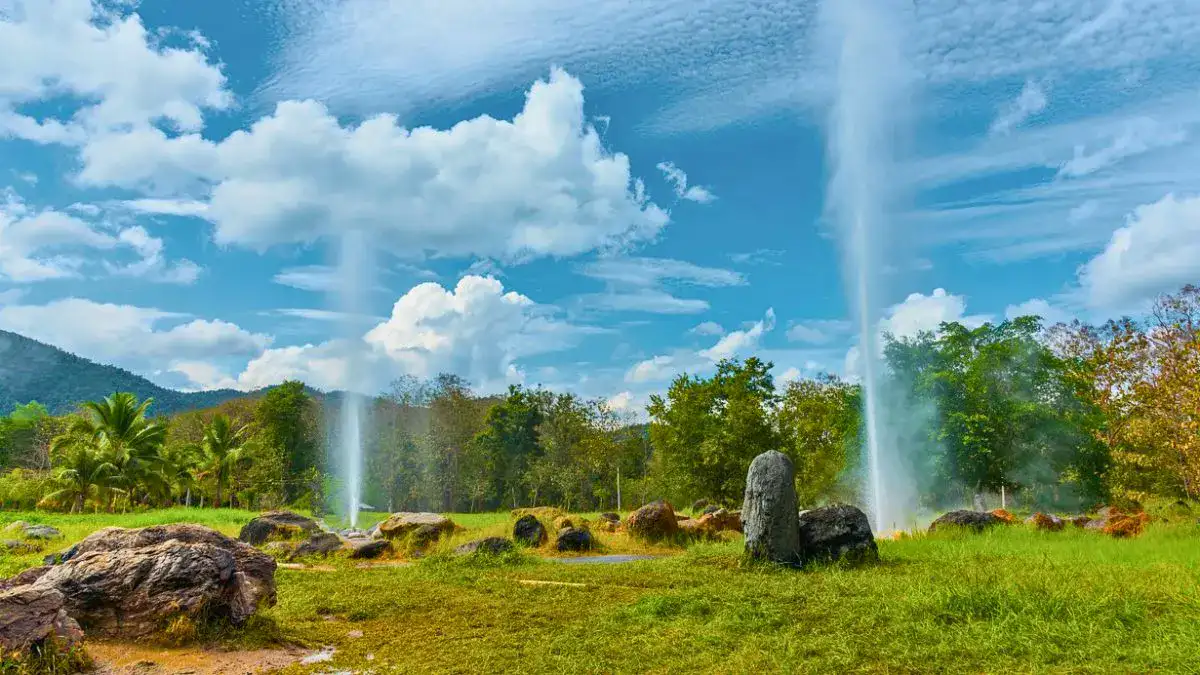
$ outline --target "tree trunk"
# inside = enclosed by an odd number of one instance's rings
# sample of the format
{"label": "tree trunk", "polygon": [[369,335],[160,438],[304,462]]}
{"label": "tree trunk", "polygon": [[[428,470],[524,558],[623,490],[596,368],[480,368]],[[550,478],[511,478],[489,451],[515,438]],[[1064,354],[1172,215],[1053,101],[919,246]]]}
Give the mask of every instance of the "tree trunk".
{"label": "tree trunk", "polygon": [[222,498],[222,487],[220,482],[218,481],[216,486],[215,497],[215,508],[221,508],[223,503]]}

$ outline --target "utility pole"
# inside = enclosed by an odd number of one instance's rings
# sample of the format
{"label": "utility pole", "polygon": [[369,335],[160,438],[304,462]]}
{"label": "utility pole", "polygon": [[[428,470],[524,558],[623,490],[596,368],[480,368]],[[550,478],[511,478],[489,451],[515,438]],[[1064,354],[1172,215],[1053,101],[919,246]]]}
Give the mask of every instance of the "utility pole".
{"label": "utility pole", "polygon": [[617,489],[617,508],[618,514],[621,510],[621,498],[620,475],[620,468],[618,464],[617,471],[616,485]]}

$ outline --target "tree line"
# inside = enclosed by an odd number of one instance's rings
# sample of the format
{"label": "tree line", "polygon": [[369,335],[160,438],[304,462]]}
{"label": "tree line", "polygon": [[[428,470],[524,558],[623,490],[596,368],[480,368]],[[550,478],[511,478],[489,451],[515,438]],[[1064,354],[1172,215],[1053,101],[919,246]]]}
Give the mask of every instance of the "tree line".
{"label": "tree line", "polygon": [[[577,510],[629,507],[659,497],[683,504],[700,498],[733,506],[741,500],[747,465],[758,453],[775,448],[789,455],[797,467],[797,491],[803,505],[859,500],[863,477],[863,397],[860,385],[831,375],[778,383],[768,362],[753,358],[722,361],[711,376],[680,375],[647,406],[648,421],[624,417],[603,402],[539,388],[512,387],[502,395],[479,395],[461,377],[403,378],[368,404],[363,442],[366,465],[363,501],[379,510],[478,511],[549,504]],[[1035,316],[970,327],[954,322],[909,338],[884,337],[879,397],[889,442],[901,450],[928,508],[957,505],[986,493],[1014,494],[1032,504],[1064,508],[1111,501],[1141,501],[1154,496],[1194,499],[1200,486],[1200,289],[1190,286],[1158,300],[1145,318],[1046,326]],[[173,504],[264,508],[289,504],[318,511],[340,504],[336,459],[324,451],[338,446],[337,395],[313,396],[297,381],[205,410],[152,418],[152,403],[123,393],[83,405],[75,414],[55,418],[35,403],[17,407],[0,426],[0,506],[94,509],[143,508]]]}

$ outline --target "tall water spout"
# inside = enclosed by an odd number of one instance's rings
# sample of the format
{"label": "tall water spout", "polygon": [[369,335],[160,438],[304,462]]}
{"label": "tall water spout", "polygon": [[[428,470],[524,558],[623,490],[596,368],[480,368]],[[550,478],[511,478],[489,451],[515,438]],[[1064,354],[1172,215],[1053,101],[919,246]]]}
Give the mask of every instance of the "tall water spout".
{"label": "tall water spout", "polygon": [[362,500],[362,454],[363,392],[367,390],[362,338],[363,294],[372,267],[365,232],[353,227],[346,230],[341,241],[341,257],[339,266],[340,286],[340,309],[342,316],[343,339],[346,346],[346,374],[343,398],[340,413],[338,456],[335,463],[344,482],[346,513],[352,527],[356,527]]}
{"label": "tall water spout", "polygon": [[885,265],[881,255],[888,233],[888,208],[896,194],[897,174],[891,170],[895,140],[907,108],[907,88],[913,77],[905,67],[901,45],[904,21],[898,0],[826,0],[821,9],[827,47],[836,64],[835,100],[829,121],[828,152],[833,169],[828,192],[829,211],[837,222],[846,263],[846,276],[859,335],[859,373],[864,391],[867,468],[866,488],[874,531],[881,533],[908,526],[916,511],[916,488],[900,452],[896,435],[889,432],[889,417],[882,390],[884,383],[878,327],[881,314],[878,282]]}

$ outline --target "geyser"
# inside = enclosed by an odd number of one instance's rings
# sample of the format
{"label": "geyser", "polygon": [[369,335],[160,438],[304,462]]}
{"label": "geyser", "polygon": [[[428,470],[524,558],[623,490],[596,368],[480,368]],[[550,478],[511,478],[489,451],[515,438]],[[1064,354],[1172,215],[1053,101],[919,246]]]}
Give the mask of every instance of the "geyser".
{"label": "geyser", "polygon": [[342,339],[345,345],[345,368],[344,393],[339,414],[339,428],[336,466],[343,482],[347,517],[352,527],[356,527],[361,503],[362,467],[362,432],[364,398],[363,394],[367,389],[362,333],[363,297],[372,262],[367,246],[366,234],[360,229],[351,227],[342,235],[339,269],[339,307],[342,317]]}
{"label": "geyser", "polygon": [[883,389],[885,385],[878,325],[880,317],[879,280],[884,264],[881,254],[887,232],[888,208],[896,196],[897,175],[891,169],[895,139],[902,126],[912,75],[906,67],[901,48],[904,20],[899,4],[890,0],[826,0],[821,7],[825,43],[836,68],[834,98],[828,122],[827,147],[832,170],[826,204],[839,230],[845,262],[846,276],[859,335],[859,372],[864,390],[867,468],[866,490],[873,530],[879,534],[912,526],[916,513],[916,489],[897,442],[897,435],[889,432],[889,418]]}

